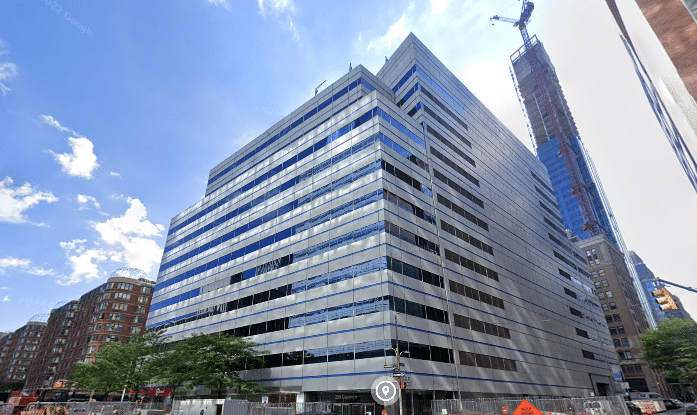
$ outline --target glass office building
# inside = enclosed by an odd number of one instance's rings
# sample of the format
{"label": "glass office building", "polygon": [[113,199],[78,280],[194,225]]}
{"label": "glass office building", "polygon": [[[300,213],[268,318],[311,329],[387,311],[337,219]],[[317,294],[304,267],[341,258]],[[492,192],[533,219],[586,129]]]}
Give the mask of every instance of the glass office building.
{"label": "glass office building", "polygon": [[546,169],[414,35],[409,35],[376,76],[360,65],[211,170],[205,198],[172,219],[148,320],[148,328],[164,328],[174,341],[190,334],[224,332],[247,337],[267,352],[265,369],[247,371],[244,377],[260,382],[272,396],[292,394],[295,401],[372,401],[369,390],[375,378],[392,373],[383,366],[396,363],[394,350],[399,346],[404,371],[409,377],[407,405],[425,406],[432,398],[519,395],[583,396],[613,392],[612,367],[617,359],[580,250],[567,240]]}

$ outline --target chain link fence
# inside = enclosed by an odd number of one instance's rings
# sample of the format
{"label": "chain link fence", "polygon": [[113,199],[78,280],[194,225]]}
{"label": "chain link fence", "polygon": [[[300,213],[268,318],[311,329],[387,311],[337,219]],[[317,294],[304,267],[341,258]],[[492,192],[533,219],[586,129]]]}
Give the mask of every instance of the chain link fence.
{"label": "chain link fence", "polygon": [[[525,399],[545,415],[630,415],[624,400],[621,396],[611,396],[609,397],[565,398],[553,398],[531,397]],[[437,415],[449,414],[462,415],[512,415],[524,398],[504,398],[502,399],[454,400],[434,400],[431,404],[432,414]]]}
{"label": "chain link fence", "polygon": [[31,403],[27,406],[26,410],[22,411],[22,415],[136,415],[140,415],[142,407],[141,404],[133,402],[100,402],[92,401],[90,402],[37,402]]}

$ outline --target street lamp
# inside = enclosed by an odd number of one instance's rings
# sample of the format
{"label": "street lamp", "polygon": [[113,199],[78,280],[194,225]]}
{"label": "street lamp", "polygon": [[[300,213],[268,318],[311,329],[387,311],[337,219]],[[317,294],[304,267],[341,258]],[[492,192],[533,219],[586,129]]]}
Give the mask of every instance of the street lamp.
{"label": "street lamp", "polygon": [[401,367],[400,358],[402,354],[409,354],[408,350],[399,352],[398,328],[396,314],[395,316],[395,326],[396,348],[387,348],[384,350],[390,350],[394,351],[397,359],[396,365],[384,365],[384,368],[389,369],[389,368],[393,369],[393,377],[396,377],[398,381],[399,398],[399,415],[403,415],[402,390],[402,379],[404,375],[401,371]]}

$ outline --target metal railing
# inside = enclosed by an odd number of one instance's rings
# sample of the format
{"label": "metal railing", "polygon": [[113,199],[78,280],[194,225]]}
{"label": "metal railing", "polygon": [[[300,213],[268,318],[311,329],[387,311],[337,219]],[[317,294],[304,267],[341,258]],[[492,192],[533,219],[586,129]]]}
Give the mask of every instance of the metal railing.
{"label": "metal railing", "polygon": [[465,400],[434,400],[431,404],[432,414],[479,415],[507,415],[512,414],[524,399],[538,409],[545,415],[629,415],[629,411],[622,397],[618,396],[608,397],[566,398],[551,398],[537,397]]}

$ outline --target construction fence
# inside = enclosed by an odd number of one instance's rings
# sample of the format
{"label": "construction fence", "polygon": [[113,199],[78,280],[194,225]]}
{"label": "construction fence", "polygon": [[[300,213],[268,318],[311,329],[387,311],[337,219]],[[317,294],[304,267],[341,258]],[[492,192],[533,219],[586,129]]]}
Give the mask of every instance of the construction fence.
{"label": "construction fence", "polygon": [[[524,399],[530,404],[536,408],[544,415],[630,415],[622,396],[610,396],[608,397],[564,398],[548,398],[538,397],[466,400],[435,400],[431,402],[432,415],[512,415]],[[528,414],[530,410],[522,412]]]}

